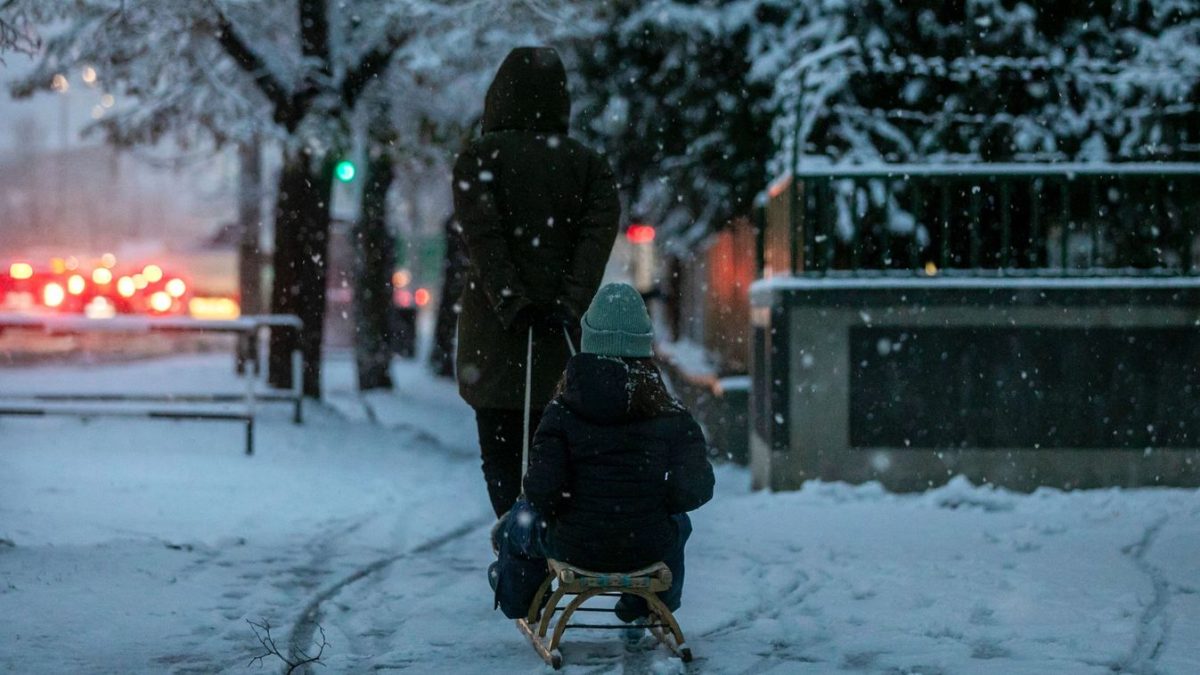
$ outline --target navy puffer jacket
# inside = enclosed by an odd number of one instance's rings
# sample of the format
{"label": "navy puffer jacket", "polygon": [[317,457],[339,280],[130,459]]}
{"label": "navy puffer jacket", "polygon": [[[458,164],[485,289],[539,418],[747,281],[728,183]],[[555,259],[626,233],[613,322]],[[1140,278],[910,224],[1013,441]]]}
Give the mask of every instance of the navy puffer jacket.
{"label": "navy puffer jacket", "polygon": [[[550,543],[555,555],[573,565],[598,571],[629,571],[660,561],[678,534],[670,515],[695,510],[712,498],[714,479],[702,431],[687,410],[671,399],[650,410],[634,404],[638,386],[646,386],[646,377],[634,377],[630,369],[647,368],[630,360],[581,353],[568,361],[564,390],[548,406],[535,436],[524,486],[526,498],[550,522]],[[651,367],[654,381],[659,376]]]}

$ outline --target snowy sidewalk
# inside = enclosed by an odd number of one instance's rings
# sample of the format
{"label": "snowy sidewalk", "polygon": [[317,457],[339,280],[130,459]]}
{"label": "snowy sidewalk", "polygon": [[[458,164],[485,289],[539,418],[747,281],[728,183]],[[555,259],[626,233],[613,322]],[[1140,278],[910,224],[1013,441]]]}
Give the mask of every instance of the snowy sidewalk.
{"label": "snowy sidewalk", "polygon": [[[291,426],[286,405],[264,407],[256,457],[242,457],[238,425],[124,420],[0,420],[0,540],[0,594],[0,672],[278,672],[278,662],[247,666],[258,645],[245,621],[268,619],[281,646],[322,626],[329,641],[319,672],[541,673],[543,666],[512,624],[493,611],[483,569],[492,557],[485,539],[490,516],[474,449],[474,422],[448,383],[431,381],[413,364],[397,365],[398,392],[360,398],[352,392],[349,362],[330,362],[328,405],[309,407],[305,426]],[[923,495],[890,496],[874,486],[812,485],[795,494],[749,494],[744,470],[722,467],[716,500],[695,514],[681,622],[698,657],[692,672],[731,673],[863,671],[885,673],[1200,673],[1200,492],[1167,489],[1018,495],[956,483]],[[99,390],[117,383],[146,390],[186,381],[199,391],[238,390],[226,355],[177,357],[128,365],[0,369],[0,392],[50,390],[63,381]],[[564,648],[569,673],[682,671],[662,650],[626,651],[614,635],[571,632]]]}

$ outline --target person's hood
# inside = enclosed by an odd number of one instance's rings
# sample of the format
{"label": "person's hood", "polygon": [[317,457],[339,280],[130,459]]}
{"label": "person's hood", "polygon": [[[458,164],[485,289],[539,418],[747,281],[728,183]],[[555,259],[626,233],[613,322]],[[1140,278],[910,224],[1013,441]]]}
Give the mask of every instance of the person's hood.
{"label": "person's hood", "polygon": [[[565,385],[560,397],[563,404],[580,416],[594,423],[606,425],[626,423],[666,414],[677,414],[683,410],[682,405],[665,391],[656,369],[637,360],[581,352],[569,360],[565,372]],[[633,397],[639,394],[639,387],[651,387],[641,394],[641,405],[634,405]],[[662,392],[661,396],[646,396],[651,392]]]}
{"label": "person's hood", "polygon": [[567,133],[569,124],[570,106],[565,68],[557,52],[553,48],[539,47],[521,47],[512,50],[501,65],[486,95],[482,124],[483,133],[506,130],[527,130],[554,133]]}

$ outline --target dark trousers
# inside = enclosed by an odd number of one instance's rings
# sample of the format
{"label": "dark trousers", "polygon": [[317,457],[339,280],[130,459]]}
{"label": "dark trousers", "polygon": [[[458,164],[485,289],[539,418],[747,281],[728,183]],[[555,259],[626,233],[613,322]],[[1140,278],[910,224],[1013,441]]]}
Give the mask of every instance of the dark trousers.
{"label": "dark trousers", "polygon": [[[522,440],[523,412],[519,410],[493,409],[475,409],[481,454],[483,472],[493,509],[497,518],[509,510],[522,492]],[[542,410],[531,411],[530,430],[531,437],[542,417]]]}
{"label": "dark trousers", "polygon": [[[524,610],[531,602],[544,575],[544,558],[556,558],[554,541],[546,522],[528,502],[522,499],[515,504],[506,518],[493,533],[499,539],[493,542],[494,548],[500,551],[499,583],[497,601]],[[672,585],[668,590],[656,594],[672,612],[680,608],[684,579],[684,547],[693,530],[690,518],[685,514],[671,515],[677,530],[677,538],[662,560],[672,572]],[[617,616],[625,621],[647,616],[649,611],[644,599],[633,595],[622,595],[617,604]],[[525,561],[540,563],[535,575],[527,571]]]}

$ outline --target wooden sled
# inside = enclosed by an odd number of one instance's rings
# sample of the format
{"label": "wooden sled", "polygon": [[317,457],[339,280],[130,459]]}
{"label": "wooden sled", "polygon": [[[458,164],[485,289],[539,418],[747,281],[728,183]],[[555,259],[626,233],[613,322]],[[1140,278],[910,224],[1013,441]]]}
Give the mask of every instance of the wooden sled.
{"label": "wooden sled", "polygon": [[[612,613],[611,609],[581,607],[589,599],[599,596],[616,596],[627,594],[639,596],[647,602],[650,612],[648,623],[644,627],[648,628],[657,640],[685,662],[692,661],[692,655],[677,621],[671,612],[655,593],[669,589],[672,582],[672,573],[664,563],[660,562],[643,569],[627,573],[601,573],[584,570],[550,558],[548,562],[551,571],[535,596],[527,617],[516,620],[518,627],[528,638],[539,655],[556,670],[561,668],[563,661],[559,646],[567,628],[620,629],[626,626],[614,624],[570,624],[570,619],[576,611],[605,612]],[[566,606],[560,607],[559,602],[567,595],[574,596]],[[549,599],[542,603],[549,592]]]}

